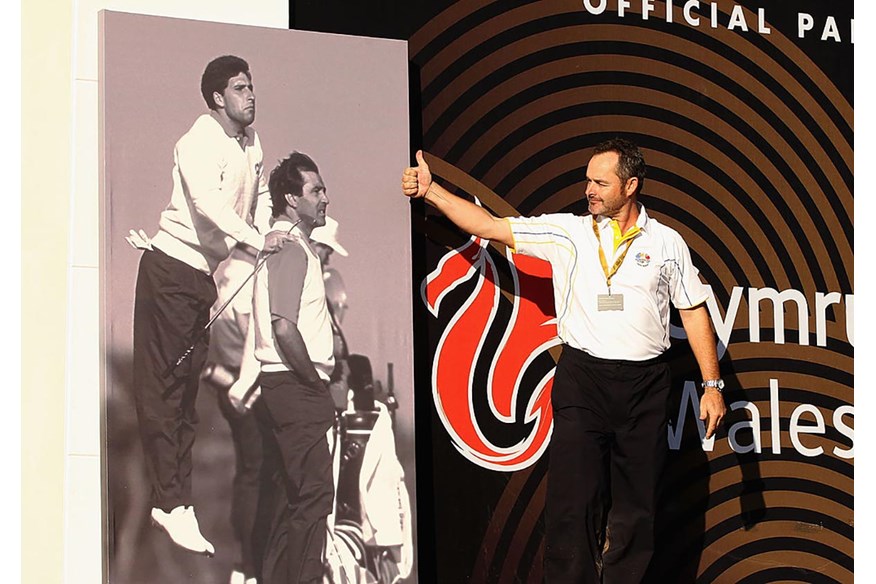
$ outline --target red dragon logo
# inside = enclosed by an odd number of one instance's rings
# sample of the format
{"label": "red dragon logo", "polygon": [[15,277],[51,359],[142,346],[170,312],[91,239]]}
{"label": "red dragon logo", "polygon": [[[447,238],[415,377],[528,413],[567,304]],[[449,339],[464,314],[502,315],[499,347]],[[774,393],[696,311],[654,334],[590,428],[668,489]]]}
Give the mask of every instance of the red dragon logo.
{"label": "red dragon logo", "polygon": [[[423,299],[432,314],[437,317],[447,294],[456,287],[476,277],[475,289],[454,314],[443,332],[434,356],[432,372],[433,398],[440,418],[458,450],[475,464],[492,470],[513,471],[525,468],[536,462],[548,444],[552,429],[550,398],[554,369],[550,370],[537,384],[526,406],[524,419],[518,420],[515,415],[521,394],[521,383],[524,373],[536,357],[560,343],[557,336],[549,264],[540,260],[506,252],[513,281],[512,315],[507,324],[496,352],[483,351],[487,332],[498,323],[494,322],[503,291],[498,284],[497,267],[486,246],[489,242],[473,237],[468,243],[447,253],[422,284]],[[488,440],[479,424],[473,408],[475,392],[485,392],[491,414],[502,424],[515,425],[532,424],[526,437],[510,447],[501,447]],[[474,369],[481,359],[489,359],[489,374],[486,387],[474,384]]]}

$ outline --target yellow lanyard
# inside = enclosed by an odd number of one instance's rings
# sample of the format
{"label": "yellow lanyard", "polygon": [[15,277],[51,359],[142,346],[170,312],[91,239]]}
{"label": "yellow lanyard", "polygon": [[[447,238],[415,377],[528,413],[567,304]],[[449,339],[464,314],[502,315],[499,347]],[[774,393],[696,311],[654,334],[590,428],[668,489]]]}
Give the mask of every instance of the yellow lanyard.
{"label": "yellow lanyard", "polygon": [[611,279],[622,264],[632,244],[634,238],[627,239],[625,248],[619,257],[615,261],[610,270],[607,261],[601,242],[599,231],[595,217],[592,219],[592,227],[597,240],[599,256],[600,262],[605,275],[609,294],[610,294]]}

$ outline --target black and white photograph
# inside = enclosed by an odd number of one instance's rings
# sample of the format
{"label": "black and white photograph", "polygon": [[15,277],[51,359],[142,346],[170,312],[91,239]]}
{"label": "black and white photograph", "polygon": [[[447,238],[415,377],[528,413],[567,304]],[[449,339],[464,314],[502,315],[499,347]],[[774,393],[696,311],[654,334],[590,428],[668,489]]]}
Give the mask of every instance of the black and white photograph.
{"label": "black and white photograph", "polygon": [[410,206],[398,196],[398,171],[409,159],[407,44],[402,41],[211,23],[103,11],[100,25],[101,279],[105,573],[112,584],[190,583],[269,584],[283,582],[388,583],[417,582]]}

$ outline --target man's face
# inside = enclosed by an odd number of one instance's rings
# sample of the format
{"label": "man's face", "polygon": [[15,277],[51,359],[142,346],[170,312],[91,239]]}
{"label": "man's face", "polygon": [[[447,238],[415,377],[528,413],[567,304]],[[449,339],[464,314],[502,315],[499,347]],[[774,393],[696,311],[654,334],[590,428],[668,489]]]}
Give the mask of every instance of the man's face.
{"label": "man's face", "polygon": [[241,129],[246,127],[253,123],[255,116],[255,99],[252,82],[245,73],[241,73],[229,79],[228,83],[221,95],[214,93],[214,99],[219,106],[223,108],[229,119],[239,125]]}
{"label": "man's face", "polygon": [[329,202],[326,192],[326,188],[320,174],[313,172],[307,171],[301,173],[304,183],[302,189],[302,196],[296,197],[297,201],[296,210],[302,221],[311,225],[315,228],[325,225],[326,221],[326,208]]}
{"label": "man's face", "polygon": [[313,241],[312,245],[324,268],[329,264],[331,254],[333,253],[333,249],[329,246],[323,243]]}
{"label": "man's face", "polygon": [[592,157],[587,168],[587,183],[585,192],[588,203],[588,208],[591,214],[613,217],[625,206],[635,190],[637,179],[629,179],[625,185],[617,174],[619,155],[615,152],[605,152]]}

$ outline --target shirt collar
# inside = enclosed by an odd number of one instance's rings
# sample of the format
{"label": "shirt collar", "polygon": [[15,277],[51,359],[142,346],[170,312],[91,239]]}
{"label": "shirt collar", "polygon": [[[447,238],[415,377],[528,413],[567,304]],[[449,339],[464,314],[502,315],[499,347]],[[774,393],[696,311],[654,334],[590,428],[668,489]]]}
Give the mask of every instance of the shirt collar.
{"label": "shirt collar", "polygon": [[[641,203],[637,203],[639,214],[636,223],[640,230],[647,231],[650,220],[645,208]],[[594,219],[600,231],[607,228],[610,228],[611,220],[609,217],[601,215],[595,215]]]}
{"label": "shirt collar", "polygon": [[[271,227],[271,231],[278,231],[289,232],[291,229],[293,233],[297,233],[303,235],[298,226],[293,222],[287,219],[283,218],[279,218],[274,221]],[[293,224],[295,226],[293,229]]]}
{"label": "shirt collar", "polygon": [[243,148],[250,147],[253,143],[253,129],[249,126],[243,128],[242,134],[237,136],[230,136],[217,118],[212,113],[208,113],[207,116],[214,122],[221,133],[226,139],[235,141],[237,143]]}

